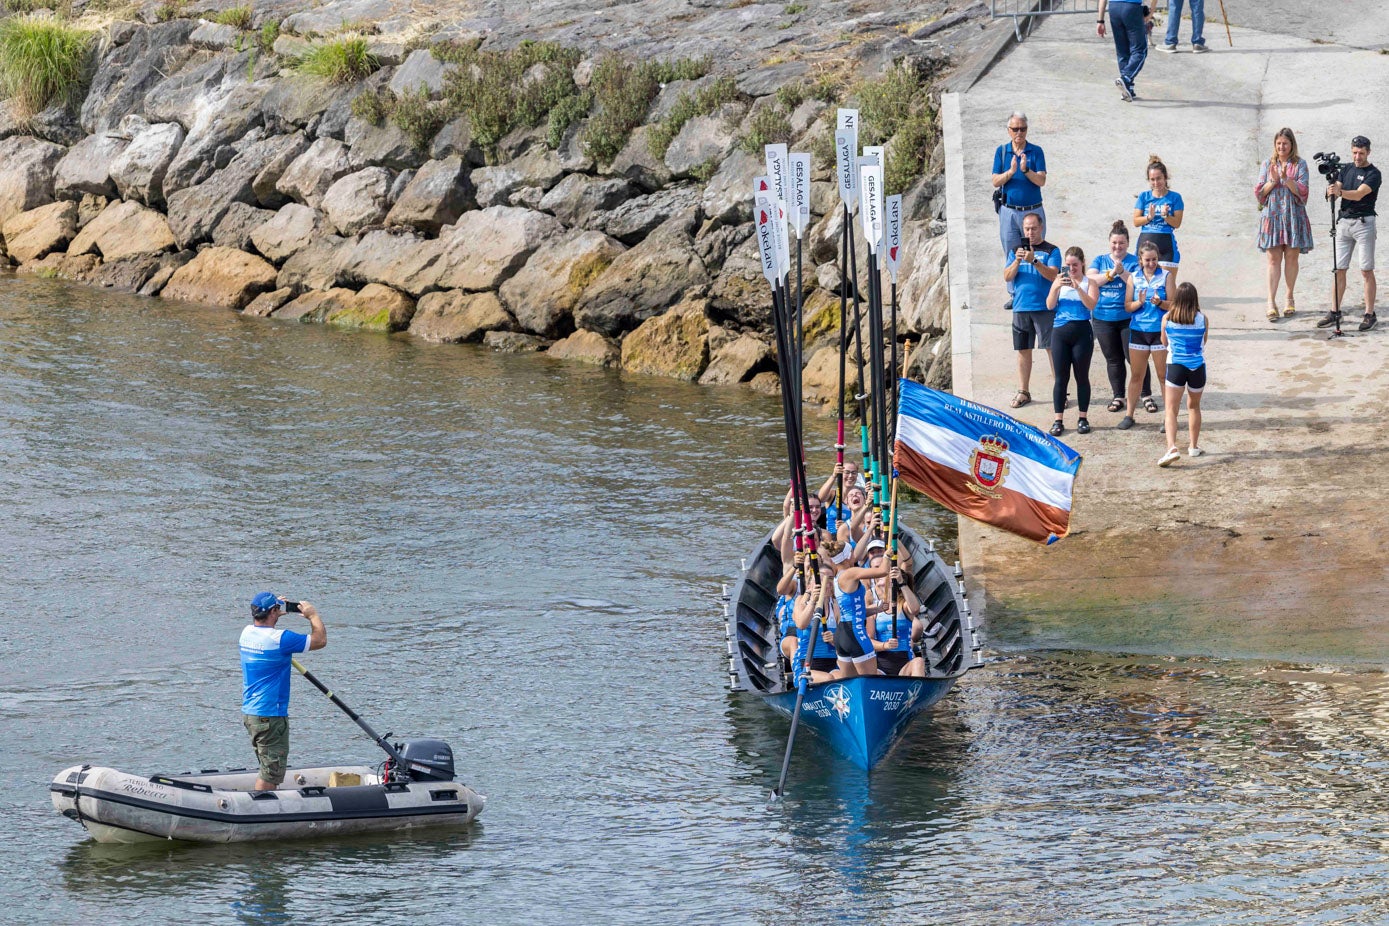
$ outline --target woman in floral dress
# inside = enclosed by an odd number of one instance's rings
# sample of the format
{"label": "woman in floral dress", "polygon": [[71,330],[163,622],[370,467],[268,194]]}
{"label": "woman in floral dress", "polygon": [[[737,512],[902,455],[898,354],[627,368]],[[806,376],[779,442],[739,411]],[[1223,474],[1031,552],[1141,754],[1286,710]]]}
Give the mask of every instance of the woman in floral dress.
{"label": "woman in floral dress", "polygon": [[1290,128],[1281,128],[1275,136],[1272,156],[1264,162],[1254,192],[1262,210],[1257,242],[1259,249],[1267,254],[1268,321],[1275,321],[1281,316],[1276,301],[1280,277],[1286,281],[1286,306],[1281,315],[1292,316],[1295,312],[1294,289],[1298,274],[1300,255],[1313,249],[1312,229],[1306,211],[1309,177],[1307,162],[1299,157],[1296,140]]}

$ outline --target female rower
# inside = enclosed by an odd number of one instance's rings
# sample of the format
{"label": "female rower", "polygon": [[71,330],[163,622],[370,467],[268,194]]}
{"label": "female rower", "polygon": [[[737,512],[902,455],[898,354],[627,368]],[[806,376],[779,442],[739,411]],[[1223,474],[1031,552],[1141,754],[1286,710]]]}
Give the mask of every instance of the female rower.
{"label": "female rower", "polygon": [[[1166,349],[1161,340],[1161,321],[1168,307],[1168,273],[1159,266],[1159,250],[1151,241],[1139,245],[1139,272],[1133,275],[1127,288],[1127,306],[1132,314],[1129,333],[1130,373],[1124,417],[1117,426],[1120,430],[1133,427],[1140,386],[1150,357],[1160,383],[1165,375]],[[1159,408],[1150,396],[1144,403],[1145,409],[1154,414]]]}
{"label": "female rower", "polygon": [[796,630],[796,647],[791,659],[794,673],[799,673],[804,665],[811,684],[829,681],[839,677],[837,657],[833,643],[836,621],[831,602],[825,601],[824,621],[812,647],[810,637],[816,604],[823,583],[831,580],[833,568],[828,559],[822,561],[821,577],[807,573],[808,588],[797,598],[793,613],[793,619]]}
{"label": "female rower", "polygon": [[[1113,397],[1106,409],[1110,412],[1122,412],[1126,406],[1128,350],[1128,335],[1130,315],[1126,305],[1127,287],[1132,275],[1140,268],[1137,257],[1129,252],[1130,236],[1125,222],[1121,219],[1115,221],[1110,229],[1108,253],[1096,257],[1090,264],[1089,277],[1099,284],[1099,296],[1092,314],[1092,325],[1096,340],[1105,359],[1108,378]],[[1145,371],[1141,397],[1151,398],[1151,376]]]}
{"label": "female rower", "polygon": [[877,598],[885,599],[889,593],[889,581],[897,581],[897,607],[892,609],[883,604],[875,615],[870,628],[874,636],[878,668],[885,675],[925,677],[925,659],[913,655],[913,645],[920,641],[924,628],[919,618],[920,603],[909,582],[904,580],[901,566],[891,569],[887,577],[875,583],[881,590]]}
{"label": "female rower", "polygon": [[[867,629],[866,582],[888,574],[888,563],[883,558],[877,566],[849,566],[837,569],[833,581],[833,590],[839,618],[834,637],[839,670],[842,677],[879,674],[876,664],[876,651]],[[870,541],[866,546],[871,549],[875,544],[881,546],[881,541]]]}
{"label": "female rower", "polygon": [[1138,242],[1140,249],[1148,241],[1159,247],[1159,263],[1170,275],[1172,291],[1175,291],[1180,255],[1174,231],[1181,226],[1184,214],[1184,203],[1181,195],[1169,189],[1168,169],[1156,155],[1150,155],[1146,175],[1151,189],[1140,194],[1135,203],[1134,225],[1142,229]]}
{"label": "female rower", "polygon": [[1050,350],[1054,373],[1053,404],[1055,419],[1048,433],[1057,437],[1064,433],[1063,413],[1072,373],[1075,377],[1079,415],[1077,429],[1080,434],[1089,434],[1088,409],[1091,395],[1090,368],[1094,346],[1094,337],[1089,315],[1097,303],[1099,283],[1086,277],[1084,252],[1074,245],[1065,252],[1062,270],[1053,282],[1046,301],[1047,309],[1055,311],[1051,335]]}
{"label": "female rower", "polygon": [[1191,458],[1204,454],[1198,443],[1201,421],[1201,398],[1206,382],[1204,348],[1209,332],[1206,318],[1200,309],[1198,293],[1191,283],[1182,283],[1177,287],[1172,306],[1163,322],[1162,335],[1163,343],[1170,346],[1171,362],[1167,365],[1165,383],[1165,428],[1168,450],[1159,461],[1160,466],[1169,466],[1180,457],[1177,444],[1178,413],[1183,391],[1187,393],[1188,401],[1190,438],[1188,454]]}

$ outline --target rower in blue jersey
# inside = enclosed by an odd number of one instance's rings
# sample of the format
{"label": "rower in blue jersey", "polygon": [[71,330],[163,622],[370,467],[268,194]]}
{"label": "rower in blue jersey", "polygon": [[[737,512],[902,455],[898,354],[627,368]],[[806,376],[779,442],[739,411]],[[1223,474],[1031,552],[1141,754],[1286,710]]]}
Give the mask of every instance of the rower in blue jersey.
{"label": "rower in blue jersey", "polygon": [[809,587],[806,592],[796,598],[793,613],[793,619],[796,630],[796,647],[791,659],[794,678],[798,680],[801,673],[806,672],[812,684],[828,681],[838,677],[837,662],[832,644],[835,621],[831,604],[827,600],[822,625],[813,646],[810,639],[816,603],[824,582],[828,582],[833,574],[833,569],[826,560],[822,562],[822,570],[820,578],[808,574]]}
{"label": "rower in blue jersey", "polygon": [[[1162,320],[1168,308],[1168,272],[1159,266],[1158,247],[1149,241],[1139,245],[1139,271],[1131,276],[1128,286],[1127,308],[1132,313],[1129,334],[1130,370],[1125,415],[1117,427],[1125,430],[1133,426],[1141,386],[1151,360],[1159,383],[1165,378],[1166,348],[1161,339]],[[1144,407],[1150,414],[1158,411],[1158,404],[1150,397],[1144,400]]]}
{"label": "rower in blue jersey", "polygon": [[[876,664],[876,652],[867,628],[868,618],[865,599],[868,581],[887,575],[888,567],[885,558],[876,566],[849,566],[837,569],[833,582],[835,602],[839,612],[839,620],[834,637],[839,670],[843,677],[880,674]],[[870,540],[867,544],[868,553],[882,546],[882,541]]]}
{"label": "rower in blue jersey", "polygon": [[[873,594],[878,611],[873,616],[870,628],[877,654],[877,664],[881,673],[887,675],[924,677],[926,672],[925,659],[913,655],[913,647],[923,636],[924,626],[919,619],[920,603],[909,581],[904,579],[903,570],[900,566],[891,570],[888,576],[873,583]],[[886,598],[889,593],[889,579],[898,582],[897,608],[887,608]],[[876,556],[871,565],[877,565]],[[909,568],[909,563],[904,560],[903,564]]]}
{"label": "rower in blue jersey", "polygon": [[1176,287],[1175,297],[1163,324],[1163,342],[1169,346],[1170,354],[1165,383],[1165,432],[1169,450],[1159,460],[1159,466],[1169,466],[1181,457],[1177,447],[1178,412],[1184,391],[1187,397],[1190,436],[1188,455],[1193,458],[1204,455],[1199,439],[1202,418],[1201,401],[1207,377],[1204,349],[1209,333],[1207,318],[1200,308],[1198,293],[1192,283],[1184,282]]}

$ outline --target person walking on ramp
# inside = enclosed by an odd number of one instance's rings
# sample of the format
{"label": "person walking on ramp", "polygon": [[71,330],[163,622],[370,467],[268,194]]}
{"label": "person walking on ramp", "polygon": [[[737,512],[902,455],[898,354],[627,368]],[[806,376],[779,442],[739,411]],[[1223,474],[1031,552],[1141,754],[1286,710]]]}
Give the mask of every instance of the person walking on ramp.
{"label": "person walking on ramp", "polygon": [[1165,428],[1168,450],[1158,461],[1158,466],[1167,467],[1181,458],[1177,445],[1178,413],[1183,391],[1187,393],[1190,437],[1188,455],[1194,458],[1204,454],[1199,444],[1201,421],[1201,399],[1207,378],[1204,351],[1209,332],[1205,315],[1200,309],[1197,290],[1190,282],[1177,285],[1175,298],[1162,324],[1161,341],[1168,349],[1169,355],[1165,376]]}

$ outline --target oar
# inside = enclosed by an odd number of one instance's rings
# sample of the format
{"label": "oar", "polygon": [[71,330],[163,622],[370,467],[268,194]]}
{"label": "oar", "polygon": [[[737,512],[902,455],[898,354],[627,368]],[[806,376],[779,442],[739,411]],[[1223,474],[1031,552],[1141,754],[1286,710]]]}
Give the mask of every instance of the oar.
{"label": "oar", "polygon": [[[808,686],[809,672],[807,667],[806,671],[798,672],[797,685],[797,693],[791,717],[791,725],[778,783],[773,792],[773,799],[778,799],[782,796],[794,744],[802,704]],[[805,656],[807,662],[814,649],[823,619],[825,597],[829,582],[821,581],[818,599],[812,619]],[[793,666],[793,671],[797,671],[799,667]]]}
{"label": "oar", "polygon": [[392,759],[392,769],[403,776],[406,770],[406,761],[399,753],[385,738],[379,735],[357,714],[296,659],[291,659],[293,667],[354,721]]}
{"label": "oar", "polygon": [[851,232],[852,223],[846,205],[844,226],[841,234],[840,259],[840,313],[841,319],[839,345],[838,388],[838,407],[836,453],[838,472],[835,501],[837,522],[842,519],[844,491],[843,467],[845,444],[845,399],[844,395],[847,353],[847,271],[845,265],[848,259],[848,248],[847,237]]}

